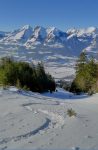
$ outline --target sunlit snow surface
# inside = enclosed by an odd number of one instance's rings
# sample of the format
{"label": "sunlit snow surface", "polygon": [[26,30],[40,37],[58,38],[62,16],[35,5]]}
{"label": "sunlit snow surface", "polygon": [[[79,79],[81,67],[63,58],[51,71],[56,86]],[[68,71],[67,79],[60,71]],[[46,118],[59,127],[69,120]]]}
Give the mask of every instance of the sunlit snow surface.
{"label": "sunlit snow surface", "polygon": [[[98,93],[92,96],[84,95],[77,96],[58,88],[58,92],[52,93],[47,93],[41,94],[23,91],[12,87],[6,90],[0,89],[0,150],[9,149],[36,149],[34,150],[41,149],[68,149],[73,150],[81,149],[79,150],[86,149],[98,149],[98,121],[97,117],[98,111]],[[71,108],[76,111],[77,115],[76,117],[68,117],[67,113],[67,109]]]}

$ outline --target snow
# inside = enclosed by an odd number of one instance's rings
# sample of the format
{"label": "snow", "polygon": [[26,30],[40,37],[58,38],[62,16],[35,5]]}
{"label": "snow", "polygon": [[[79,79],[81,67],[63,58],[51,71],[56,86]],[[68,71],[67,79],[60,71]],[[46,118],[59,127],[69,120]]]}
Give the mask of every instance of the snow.
{"label": "snow", "polygon": [[59,34],[60,30],[54,27],[51,27],[47,28],[47,33],[50,34],[54,35],[55,37],[55,35],[58,36],[59,36]]}
{"label": "snow", "polygon": [[78,29],[72,28],[74,29],[70,29],[66,32],[71,35],[71,34],[75,34],[74,35],[76,34],[79,38],[79,36],[83,36],[84,34],[87,35],[85,34],[90,35],[96,33],[94,34],[98,34],[98,28],[94,27],[87,27],[89,28]]}
{"label": "snow", "polygon": [[[0,89],[0,149],[36,149],[34,150],[41,149],[70,149],[68,150],[75,149],[91,149],[98,150],[98,121],[97,117],[98,111],[98,94],[94,94],[93,96],[84,95],[80,95],[76,96],[59,88],[58,92],[41,94],[28,91],[28,92],[20,90],[14,87],[11,87],[7,89]],[[71,108],[76,111],[77,115],[76,117],[69,117],[67,114],[67,109]]]}
{"label": "snow", "polygon": [[63,48],[64,46],[60,43],[56,43],[54,44],[49,44],[47,45],[51,48]]}
{"label": "snow", "polygon": [[67,30],[66,32],[60,30],[55,27],[51,27],[45,28],[40,26],[36,26],[35,29],[28,25],[25,25],[25,26],[19,29],[12,32],[7,33],[5,32],[0,32],[0,33],[5,35],[4,37],[0,38],[0,57],[4,57],[7,56],[12,57],[16,60],[19,61],[23,61],[31,63],[32,61],[35,63],[41,61],[45,64],[46,71],[53,75],[53,76],[56,80],[65,79],[71,80],[74,78],[75,74],[75,64],[78,57],[82,51],[86,51],[88,55],[93,55],[97,61],[98,59],[98,28],[92,27],[91,27],[84,29],[75,29],[75,28]]}
{"label": "snow", "polygon": [[[98,150],[98,121],[97,117],[98,111],[98,94],[94,94],[93,96],[83,95],[73,95],[73,94],[58,88],[57,92],[49,93],[45,93],[41,94],[28,91],[28,92],[20,90],[14,87],[11,87],[7,89],[0,88],[0,149],[39,149],[72,149],[76,150],[81,149],[91,149]],[[0,31],[0,34],[4,34],[0,39],[0,57],[9,56],[14,57],[15,60],[19,61],[23,61],[36,64],[40,61],[44,62],[46,72],[51,74],[55,79],[56,81],[61,80],[66,80],[70,81],[74,79],[75,73],[75,64],[78,56],[81,52],[85,50],[89,55],[93,54],[97,62],[98,58],[98,28],[92,27],[85,29],[71,29],[65,32],[62,31],[54,27],[46,28],[39,26],[35,27],[34,29],[28,25],[27,25],[17,30],[9,33]],[[77,117],[68,117],[67,113],[67,109],[69,109],[72,108],[77,113]]]}
{"label": "snow", "polygon": [[19,42],[19,41],[24,43],[25,42],[29,39],[27,38],[30,38],[33,32],[33,30],[31,26],[27,25],[25,25],[25,26],[19,29],[12,32],[8,35],[9,36],[4,38],[4,42],[11,42],[9,43],[17,42],[15,43]]}
{"label": "snow", "polygon": [[10,48],[12,48],[12,45],[18,47],[18,50],[22,48],[20,47],[23,47],[28,50],[29,49],[33,49],[31,50],[38,49],[42,49],[42,48],[46,50],[53,50],[55,49],[63,51],[63,55],[67,56],[69,55],[78,56],[82,51],[88,47],[91,47],[91,52],[93,49],[93,51],[98,49],[97,41],[98,33],[98,28],[92,27],[80,29],[75,29],[75,28],[67,30],[66,32],[60,30],[55,27],[53,27],[45,28],[40,26],[36,26],[34,29],[30,26],[29,25],[25,25],[25,26],[19,29],[12,32],[7,33],[5,32],[0,32],[1,33],[6,36],[2,36],[0,40],[0,47],[3,46],[3,49],[8,46]]}
{"label": "snow", "polygon": [[43,40],[46,36],[46,29],[42,27],[38,26],[34,28],[34,33],[32,35],[33,38],[32,38],[29,40],[33,42],[37,40],[37,37],[38,39],[40,35]]}

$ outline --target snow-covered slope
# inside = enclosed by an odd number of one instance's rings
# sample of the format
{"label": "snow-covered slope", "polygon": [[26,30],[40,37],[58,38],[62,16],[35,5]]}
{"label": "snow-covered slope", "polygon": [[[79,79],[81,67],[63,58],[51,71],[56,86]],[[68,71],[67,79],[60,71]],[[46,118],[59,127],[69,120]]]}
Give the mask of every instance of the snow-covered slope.
{"label": "snow-covered slope", "polygon": [[60,44],[62,48],[63,47],[65,46],[63,45],[66,40],[67,34],[68,33],[65,33],[54,27],[44,28],[40,26],[38,26],[34,28],[32,36],[26,43],[25,46],[29,47],[33,45],[37,45],[41,44],[40,45],[53,47],[57,45],[57,49]]}
{"label": "snow-covered slope", "polygon": [[[84,95],[76,96],[61,89],[58,89],[58,92],[41,94],[29,92],[21,91],[11,87],[12,88],[4,90],[0,89],[0,150],[15,149],[15,150],[30,149],[34,150],[43,149],[43,150],[48,149],[52,150],[53,149],[76,150],[82,150],[86,149],[97,150],[98,148],[98,93],[92,96]],[[67,109],[69,109],[72,108],[77,113],[77,117],[69,117],[67,114]]]}
{"label": "snow-covered slope", "polygon": [[28,39],[28,37],[29,39],[33,32],[32,26],[31,28],[29,25],[26,25],[20,29],[14,31],[9,34],[8,36],[3,39],[2,40],[1,42],[9,43],[12,44],[13,42],[18,43],[16,42],[21,42],[21,44],[25,43]]}
{"label": "snow-covered slope", "polygon": [[9,34],[9,32],[0,31],[0,39],[2,39],[8,36]]}
{"label": "snow-covered slope", "polygon": [[25,46],[29,47],[27,46],[31,47],[32,45],[36,45],[34,46],[41,44],[42,44],[45,39],[47,35],[46,29],[40,26],[36,26],[33,31],[32,35],[27,41],[25,44]]}

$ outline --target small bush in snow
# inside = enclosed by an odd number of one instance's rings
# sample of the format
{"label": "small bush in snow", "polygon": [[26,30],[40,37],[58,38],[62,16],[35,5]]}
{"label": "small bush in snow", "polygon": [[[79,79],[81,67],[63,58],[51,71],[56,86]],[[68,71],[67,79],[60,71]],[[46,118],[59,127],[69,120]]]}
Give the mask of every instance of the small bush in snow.
{"label": "small bush in snow", "polygon": [[76,110],[73,110],[72,108],[67,110],[67,114],[69,117],[76,116],[78,114],[74,111]]}

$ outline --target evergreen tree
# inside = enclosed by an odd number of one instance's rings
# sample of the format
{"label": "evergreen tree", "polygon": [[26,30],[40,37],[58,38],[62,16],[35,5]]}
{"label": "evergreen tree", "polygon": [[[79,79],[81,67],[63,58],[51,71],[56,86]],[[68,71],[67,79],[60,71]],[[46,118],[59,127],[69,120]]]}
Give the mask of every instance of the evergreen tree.
{"label": "evergreen tree", "polygon": [[33,64],[31,65],[27,63],[23,62],[16,62],[12,60],[9,58],[3,58],[2,60],[1,58],[0,65],[0,84],[4,86],[8,85],[17,86],[19,88],[28,89],[32,91],[39,92],[51,91],[55,91],[56,85],[54,79],[50,76],[52,75],[47,74],[45,71],[44,67],[42,63],[38,63],[38,65],[34,66]]}
{"label": "evergreen tree", "polygon": [[95,63],[94,58],[88,59],[87,58],[85,53],[82,53],[79,58],[78,62],[77,63],[76,76],[73,82],[72,83],[70,90],[72,92],[87,92],[91,91],[95,92],[96,90],[96,84],[98,77],[97,78],[98,74],[98,65]]}
{"label": "evergreen tree", "polygon": [[82,52],[80,55],[78,61],[77,59],[76,70],[77,74],[79,70],[80,72],[84,70],[85,65],[87,62],[88,61],[87,56],[85,52]]}

